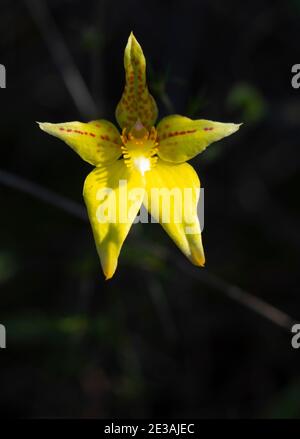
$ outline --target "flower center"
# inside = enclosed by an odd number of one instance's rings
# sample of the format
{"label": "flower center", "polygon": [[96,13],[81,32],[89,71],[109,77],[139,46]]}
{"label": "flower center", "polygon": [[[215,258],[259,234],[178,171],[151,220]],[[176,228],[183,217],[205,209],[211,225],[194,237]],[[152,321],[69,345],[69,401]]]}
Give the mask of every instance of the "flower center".
{"label": "flower center", "polygon": [[139,171],[143,175],[154,167],[157,161],[157,155],[156,157],[158,143],[156,141],[157,133],[154,127],[152,127],[149,132],[138,119],[135,124],[129,132],[124,128],[121,137],[124,145],[121,147],[125,163],[128,168],[133,168]]}

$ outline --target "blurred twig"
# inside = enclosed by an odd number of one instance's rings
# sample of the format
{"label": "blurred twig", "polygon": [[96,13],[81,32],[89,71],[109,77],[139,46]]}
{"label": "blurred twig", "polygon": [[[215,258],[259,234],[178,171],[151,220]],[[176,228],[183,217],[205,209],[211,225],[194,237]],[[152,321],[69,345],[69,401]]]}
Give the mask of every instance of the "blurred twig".
{"label": "blurred twig", "polygon": [[291,332],[291,328],[296,322],[296,320],[284,312],[261,299],[237,286],[231,284],[220,278],[206,269],[204,270],[200,270],[189,265],[176,261],[177,267],[182,271],[199,280],[203,284],[215,291],[218,291],[225,295],[231,299],[248,308],[267,319],[273,323]]}
{"label": "blurred twig", "polygon": [[4,170],[0,170],[0,183],[4,185],[28,194],[39,200],[43,201],[64,211],[82,220],[88,221],[86,212],[83,206],[67,198],[57,194],[56,193],[26,179]]}
{"label": "blurred twig", "polygon": [[163,290],[162,285],[154,278],[152,277],[148,279],[149,285],[149,290],[151,298],[156,309],[164,332],[169,341],[174,341],[176,338],[176,327],[174,323],[167,299],[167,298]]}
{"label": "blurred twig", "polygon": [[[199,281],[208,287],[223,294],[242,305],[262,316],[278,326],[290,331],[292,326],[297,321],[289,315],[270,304],[237,286],[230,284],[207,270],[201,270],[194,268],[190,265],[184,264],[176,258],[175,263],[178,268]],[[56,207],[78,218],[87,222],[88,218],[84,208],[79,204],[25,179],[3,170],[0,170],[0,182],[6,186],[19,190]]]}
{"label": "blurred twig", "polygon": [[76,106],[81,115],[86,118],[96,117],[97,113],[97,109],[94,101],[76,65],[59,29],[58,29],[49,9],[46,1],[40,0],[24,0],[41,34],[42,35],[54,61]]}

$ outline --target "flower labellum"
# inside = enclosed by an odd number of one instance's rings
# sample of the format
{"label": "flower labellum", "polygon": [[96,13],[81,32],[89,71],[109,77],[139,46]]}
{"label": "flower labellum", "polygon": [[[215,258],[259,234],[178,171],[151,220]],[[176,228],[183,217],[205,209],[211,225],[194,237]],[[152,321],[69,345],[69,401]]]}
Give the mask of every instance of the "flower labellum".
{"label": "flower labellum", "polygon": [[[158,112],[154,99],[149,92],[146,81],[146,61],[140,45],[131,32],[124,54],[125,80],[125,89],[116,110],[116,118],[122,133],[110,122],[102,119],[85,123],[79,122],[53,123],[38,123],[42,130],[64,141],[83,159],[95,167],[85,180],[83,193],[97,249],[106,279],[111,278],[115,272],[121,248],[138,213],[143,204],[155,220],[159,222],[180,249],[192,263],[198,266],[204,266],[205,260],[201,237],[201,231],[197,213],[200,185],[199,179],[193,168],[186,162],[205,150],[208,145],[234,133],[239,129],[240,124],[216,122],[202,119],[195,120],[179,115],[172,115],[164,117],[155,128]],[[189,193],[188,202],[185,195]]]}

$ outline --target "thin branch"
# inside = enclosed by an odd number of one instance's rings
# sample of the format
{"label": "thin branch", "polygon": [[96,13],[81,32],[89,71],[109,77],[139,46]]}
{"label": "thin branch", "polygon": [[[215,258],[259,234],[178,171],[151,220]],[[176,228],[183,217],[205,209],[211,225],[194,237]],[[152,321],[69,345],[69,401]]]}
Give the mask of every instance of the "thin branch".
{"label": "thin branch", "polygon": [[164,333],[169,341],[172,341],[176,339],[176,327],[172,317],[172,314],[168,303],[167,298],[161,284],[154,278],[152,276],[151,279],[148,279],[148,283],[150,296],[154,305],[161,323]]}
{"label": "thin branch", "polygon": [[248,308],[267,319],[273,323],[291,332],[291,327],[297,322],[297,320],[270,304],[258,297],[244,290],[237,286],[231,284],[220,278],[206,269],[204,270],[200,270],[181,262],[175,261],[178,268],[198,280],[204,285],[227,296],[229,298]]}
{"label": "thin branch", "polygon": [[[267,302],[242,289],[225,281],[207,270],[199,270],[176,259],[175,263],[178,268],[199,281],[208,287],[223,294],[233,300],[262,316],[276,325],[290,331],[292,326],[296,323],[295,319]],[[25,179],[3,170],[0,170],[0,182],[4,185],[21,191],[30,195],[39,200],[43,201],[56,207],[86,222],[88,219],[85,209],[78,203],[72,201],[65,197],[59,195],[39,185]]]}
{"label": "thin branch", "polygon": [[0,170],[0,183],[6,186],[11,188],[16,189],[22,192],[30,195],[37,199],[42,201],[66,212],[84,221],[89,221],[84,207],[77,203],[67,198],[57,194],[52,191],[41,186],[26,179],[4,170]]}
{"label": "thin branch", "polygon": [[46,2],[42,0],[24,0],[40,32],[43,37],[51,55],[77,108],[84,118],[96,117],[97,113],[97,109],[94,101],[79,71],[65,42],[61,33],[56,25]]}

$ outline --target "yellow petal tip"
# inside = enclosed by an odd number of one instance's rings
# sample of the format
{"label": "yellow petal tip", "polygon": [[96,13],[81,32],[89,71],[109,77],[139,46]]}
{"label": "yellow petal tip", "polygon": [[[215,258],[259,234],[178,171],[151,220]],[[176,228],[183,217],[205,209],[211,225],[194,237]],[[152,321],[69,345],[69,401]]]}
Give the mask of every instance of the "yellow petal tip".
{"label": "yellow petal tip", "polygon": [[234,133],[239,130],[240,126],[244,124],[243,123],[239,123],[239,124],[232,123],[231,125],[230,123],[230,128],[228,130],[228,134],[226,135],[230,135]]}
{"label": "yellow petal tip", "polygon": [[128,41],[132,43],[132,42],[137,43],[137,40],[132,30],[131,33],[130,33]]}
{"label": "yellow petal tip", "polygon": [[193,244],[191,247],[191,253],[189,257],[190,261],[195,265],[200,267],[204,267],[205,265],[205,257],[202,245],[202,242],[201,245],[194,246]]}
{"label": "yellow petal tip", "polygon": [[114,275],[117,267],[117,264],[111,264],[111,267],[105,267],[105,261],[103,265],[102,263],[102,268],[105,279],[105,281],[107,281],[111,279]]}
{"label": "yellow petal tip", "polygon": [[43,131],[47,132],[48,134],[49,130],[49,129],[52,124],[43,122],[36,122],[39,126],[39,128]]}
{"label": "yellow petal tip", "polygon": [[205,267],[205,260],[201,258],[199,259],[194,259],[191,261],[193,264],[193,265],[203,268]]}

